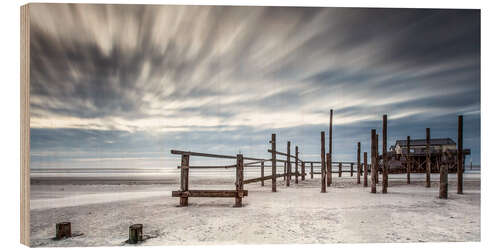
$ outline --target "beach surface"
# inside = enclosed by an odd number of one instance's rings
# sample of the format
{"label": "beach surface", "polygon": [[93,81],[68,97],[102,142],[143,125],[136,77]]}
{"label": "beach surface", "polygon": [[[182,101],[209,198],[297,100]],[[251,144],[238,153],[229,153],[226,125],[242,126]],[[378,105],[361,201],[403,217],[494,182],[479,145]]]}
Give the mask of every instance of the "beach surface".
{"label": "beach surface", "polygon": [[[244,188],[250,192],[243,200],[243,208],[233,208],[234,198],[189,198],[189,207],[178,207],[179,199],[171,196],[171,191],[180,189],[177,179],[157,184],[118,184],[110,185],[98,184],[76,185],[63,182],[31,184],[31,245],[35,247],[88,246],[112,246],[125,245],[128,238],[128,226],[139,222],[144,225],[143,233],[149,237],[142,245],[254,244],[327,243],[433,242],[480,241],[480,173],[468,173],[464,174],[464,195],[456,195],[456,174],[449,174],[449,199],[443,200],[438,198],[439,174],[432,174],[432,187],[425,189],[425,174],[412,174],[412,184],[406,184],[406,175],[390,175],[388,194],[381,194],[381,184],[377,185],[377,194],[370,193],[370,188],[356,183],[356,178],[344,173],[342,179],[333,174],[334,187],[327,187],[327,193],[320,193],[320,175],[295,183],[293,178],[289,187],[285,186],[283,178],[278,178],[277,193],[271,193],[271,180],[266,181],[264,187],[259,183],[246,184]],[[234,190],[234,180],[230,178],[212,178],[208,180],[200,177],[190,179],[190,189],[225,189]],[[64,221],[72,222],[72,232],[83,235],[61,240],[53,240],[55,233],[55,223]]]}

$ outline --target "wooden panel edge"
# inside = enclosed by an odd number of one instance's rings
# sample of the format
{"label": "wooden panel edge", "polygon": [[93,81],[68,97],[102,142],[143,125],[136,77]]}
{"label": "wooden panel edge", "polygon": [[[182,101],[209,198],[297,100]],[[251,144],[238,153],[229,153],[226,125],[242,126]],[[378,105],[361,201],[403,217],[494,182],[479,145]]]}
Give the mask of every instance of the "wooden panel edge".
{"label": "wooden panel edge", "polygon": [[21,117],[20,126],[20,135],[21,139],[20,146],[20,163],[21,167],[20,176],[21,180],[20,181],[21,188],[20,189],[20,224],[20,243],[30,247],[30,161],[30,95],[29,91],[30,81],[30,27],[29,4],[21,5],[20,12],[20,44],[20,113]]}

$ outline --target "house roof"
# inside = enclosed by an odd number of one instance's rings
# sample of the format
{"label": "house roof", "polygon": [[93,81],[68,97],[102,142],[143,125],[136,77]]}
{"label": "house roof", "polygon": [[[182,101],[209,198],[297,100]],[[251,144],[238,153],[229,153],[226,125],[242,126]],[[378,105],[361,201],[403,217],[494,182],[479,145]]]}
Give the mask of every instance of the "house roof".
{"label": "house roof", "polygon": [[[450,138],[436,138],[430,140],[430,144],[431,146],[448,145],[456,145],[456,143]],[[410,138],[410,146],[425,146],[426,144],[426,139],[419,139],[411,140]],[[402,147],[405,147],[407,144],[407,140],[397,140],[396,143],[397,146],[398,144]]]}

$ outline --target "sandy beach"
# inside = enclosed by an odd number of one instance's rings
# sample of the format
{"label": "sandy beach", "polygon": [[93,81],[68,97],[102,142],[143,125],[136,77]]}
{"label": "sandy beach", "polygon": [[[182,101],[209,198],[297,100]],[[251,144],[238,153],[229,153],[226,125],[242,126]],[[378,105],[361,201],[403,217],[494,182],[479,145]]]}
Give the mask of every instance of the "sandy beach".
{"label": "sandy beach", "polygon": [[[371,194],[369,189],[356,184],[356,177],[333,177],[334,187],[328,187],[327,193],[321,194],[319,175],[312,179],[308,176],[305,181],[285,187],[282,177],[278,180],[278,193],[272,193],[269,180],[261,187],[260,182],[244,185],[250,194],[243,199],[243,208],[233,208],[234,198],[189,198],[189,207],[177,207],[180,199],[171,197],[171,191],[179,188],[179,183],[140,185],[101,185],[35,184],[31,186],[31,245],[35,247],[50,246],[89,246],[124,245],[128,235],[128,227],[135,223],[144,223],[144,233],[152,237],[141,244],[146,245],[196,245],[201,244],[328,243],[480,241],[480,173],[465,173],[464,195],[456,195],[456,174],[449,174],[449,200],[438,199],[438,174],[432,174],[432,188],[424,188],[425,175],[412,175],[413,182],[408,186],[404,175],[390,175],[388,194]],[[190,182],[190,189],[234,189],[234,179],[207,180],[193,178]],[[70,221],[74,232],[84,234],[77,237],[56,241],[52,239],[55,233],[55,222]],[[377,188],[381,190],[380,183]]]}

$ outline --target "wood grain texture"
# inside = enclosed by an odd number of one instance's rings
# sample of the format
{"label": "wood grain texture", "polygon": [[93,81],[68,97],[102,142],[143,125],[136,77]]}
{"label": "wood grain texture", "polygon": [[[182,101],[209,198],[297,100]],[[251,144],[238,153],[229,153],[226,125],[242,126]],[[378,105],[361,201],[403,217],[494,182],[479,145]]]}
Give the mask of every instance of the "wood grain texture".
{"label": "wood grain texture", "polygon": [[20,111],[21,117],[20,126],[20,148],[21,169],[20,174],[21,179],[20,182],[20,211],[20,242],[25,245],[30,246],[30,95],[29,91],[30,81],[30,65],[29,61],[30,57],[30,27],[29,4],[25,5],[21,6],[20,21],[20,84]]}

